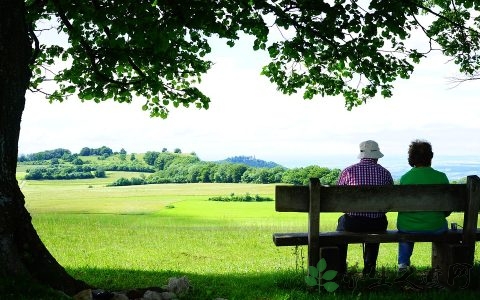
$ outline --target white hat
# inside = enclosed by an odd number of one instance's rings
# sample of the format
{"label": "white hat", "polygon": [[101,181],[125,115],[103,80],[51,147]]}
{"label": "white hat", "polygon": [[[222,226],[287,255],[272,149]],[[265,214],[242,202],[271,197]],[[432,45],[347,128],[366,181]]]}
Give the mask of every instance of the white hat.
{"label": "white hat", "polygon": [[376,159],[380,158],[384,156],[380,151],[378,144],[375,141],[371,140],[366,140],[368,141],[361,142],[359,146],[360,148],[360,152],[358,156],[359,159],[364,158],[369,158]]}

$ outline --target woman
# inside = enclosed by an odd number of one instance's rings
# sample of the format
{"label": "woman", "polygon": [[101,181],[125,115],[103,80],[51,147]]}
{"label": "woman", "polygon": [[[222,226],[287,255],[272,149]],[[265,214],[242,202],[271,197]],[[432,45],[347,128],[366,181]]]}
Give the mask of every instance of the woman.
{"label": "woman", "polygon": [[[430,143],[422,140],[415,140],[410,143],[408,154],[408,163],[413,168],[403,175],[400,180],[400,185],[417,184],[448,184],[449,180],[445,174],[432,168],[431,163],[433,156],[432,147]],[[425,234],[441,234],[448,230],[448,224],[446,218],[450,213],[446,212],[398,212],[397,227],[399,231],[408,233]],[[407,271],[410,266],[410,258],[413,252],[414,242],[400,242],[398,250],[398,267],[400,273]]]}

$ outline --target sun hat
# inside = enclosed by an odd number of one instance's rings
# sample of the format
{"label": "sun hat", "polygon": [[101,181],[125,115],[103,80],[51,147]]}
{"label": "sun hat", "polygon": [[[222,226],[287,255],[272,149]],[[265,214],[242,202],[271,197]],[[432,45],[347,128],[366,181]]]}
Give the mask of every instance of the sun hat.
{"label": "sun hat", "polygon": [[359,159],[364,158],[371,158],[376,159],[380,158],[384,156],[380,151],[378,144],[378,143],[372,140],[368,140],[360,143],[359,148],[360,148],[360,152],[358,156]]}

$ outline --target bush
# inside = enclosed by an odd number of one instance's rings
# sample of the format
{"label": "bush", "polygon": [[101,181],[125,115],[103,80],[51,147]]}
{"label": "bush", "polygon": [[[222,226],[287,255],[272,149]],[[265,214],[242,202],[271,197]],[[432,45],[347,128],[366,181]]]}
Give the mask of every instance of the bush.
{"label": "bush", "polygon": [[74,165],[83,165],[83,161],[79,158],[74,159],[72,162]]}
{"label": "bush", "polygon": [[104,169],[102,168],[97,168],[94,173],[95,177],[100,178],[106,178],[106,173]]}
{"label": "bush", "polygon": [[111,184],[106,185],[109,186],[123,186],[138,185],[142,185],[146,184],[145,180],[142,178],[132,177],[130,180],[126,178],[122,177],[121,177]]}
{"label": "bush", "polygon": [[273,201],[273,199],[269,197],[262,197],[258,195],[252,196],[248,193],[247,194],[238,196],[231,192],[230,196],[225,196],[211,197],[207,200],[213,201],[234,202],[256,202],[269,201]]}
{"label": "bush", "polygon": [[113,163],[102,165],[102,169],[103,168],[107,171],[117,171],[136,172],[141,172],[152,173],[155,171],[152,167],[141,164],[134,163],[130,162],[123,162],[120,164],[116,163],[118,164]]}
{"label": "bush", "polygon": [[55,166],[51,167],[42,167],[30,169],[26,170],[25,180],[56,180],[79,179],[94,178],[94,175],[90,172],[94,170],[91,166]]}

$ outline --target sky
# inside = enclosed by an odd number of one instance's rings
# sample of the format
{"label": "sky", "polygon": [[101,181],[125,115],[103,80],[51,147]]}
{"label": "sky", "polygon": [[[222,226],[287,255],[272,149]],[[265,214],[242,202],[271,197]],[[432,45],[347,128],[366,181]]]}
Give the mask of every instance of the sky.
{"label": "sky", "polygon": [[273,161],[287,167],[298,167],[312,165],[329,166],[329,162],[340,155],[345,161],[345,165],[356,162],[359,142],[371,139],[378,142],[386,158],[406,158],[409,143],[414,139],[425,139],[431,142],[436,157],[463,156],[477,156],[480,151],[480,102],[477,95],[480,88],[480,81],[466,82],[454,88],[449,82],[449,77],[458,76],[456,66],[440,54],[432,56],[418,65],[410,79],[394,82],[393,98],[386,99],[378,97],[351,111],[347,111],[342,97],[325,97],[317,96],[312,100],[303,100],[302,94],[284,95],[265,77],[260,75],[261,67],[267,63],[267,55],[251,50],[251,41],[240,41],[233,49],[218,42],[211,56],[214,66],[204,77],[200,87],[211,99],[210,108],[206,110],[194,108],[171,108],[168,119],[150,118],[148,112],[142,111],[143,99],[128,104],[109,101],[100,103],[84,102],[71,98],[62,103],[50,103],[40,94],[27,93],[26,105],[22,119],[19,146],[19,155],[60,148],[65,148],[77,154],[83,147],[95,148],[106,146],[117,152],[123,148],[129,153],[181,149],[183,153],[195,152],[201,160],[212,161],[240,155],[252,156],[268,161]]}

